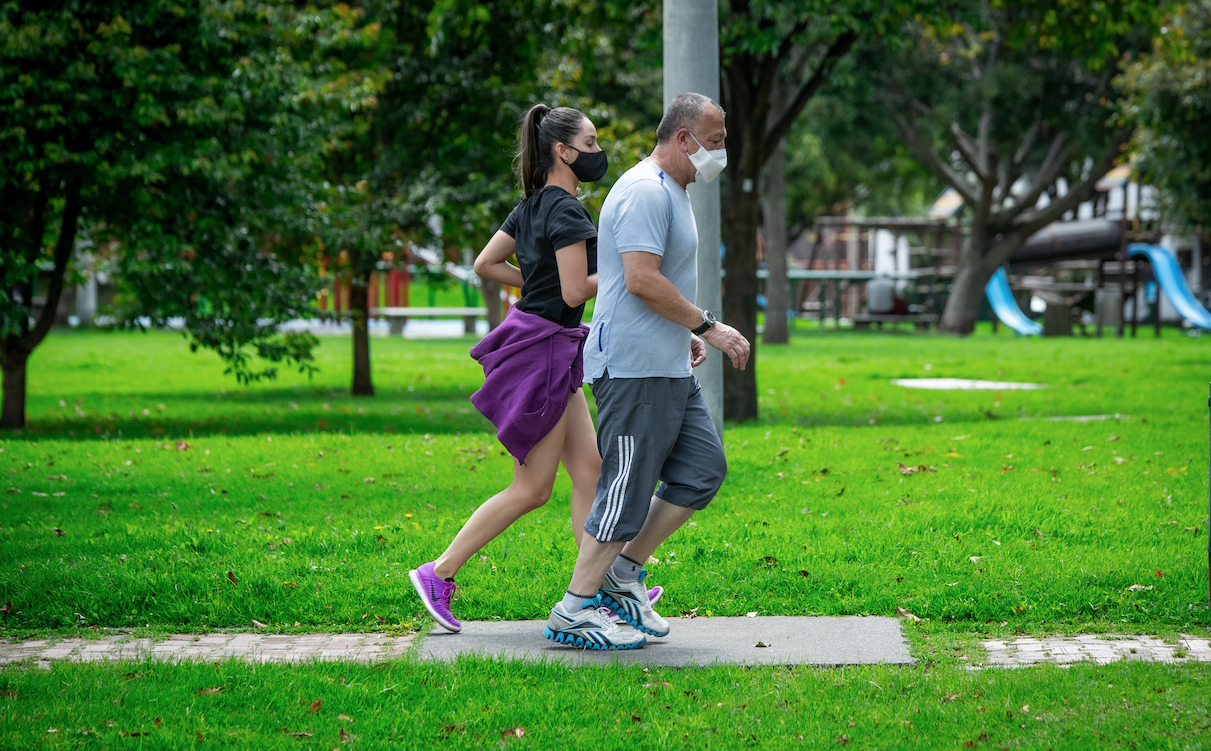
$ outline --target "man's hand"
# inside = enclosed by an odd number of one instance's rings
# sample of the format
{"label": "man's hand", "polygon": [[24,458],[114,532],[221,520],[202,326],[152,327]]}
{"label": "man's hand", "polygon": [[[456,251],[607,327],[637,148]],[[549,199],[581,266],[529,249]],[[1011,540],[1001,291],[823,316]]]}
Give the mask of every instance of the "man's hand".
{"label": "man's hand", "polygon": [[705,345],[702,339],[695,335],[691,334],[691,344],[690,348],[691,360],[691,366],[696,367],[702,364],[706,358],[706,352]]}
{"label": "man's hand", "polygon": [[735,329],[723,323],[717,323],[701,336],[706,342],[728,356],[733,366],[741,370],[745,369],[750,353],[750,343]]}

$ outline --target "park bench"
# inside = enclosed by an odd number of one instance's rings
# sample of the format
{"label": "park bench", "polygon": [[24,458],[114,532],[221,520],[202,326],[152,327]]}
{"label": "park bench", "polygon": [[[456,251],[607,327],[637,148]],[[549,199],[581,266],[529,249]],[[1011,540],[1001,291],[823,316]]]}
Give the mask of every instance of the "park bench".
{"label": "park bench", "polygon": [[884,323],[898,324],[904,322],[911,322],[916,330],[929,330],[931,326],[936,325],[939,319],[937,314],[914,314],[904,315],[882,314],[855,315],[852,319],[855,330],[869,330],[874,323],[881,331]]}
{"label": "park bench", "polygon": [[487,317],[487,307],[416,307],[375,307],[370,309],[370,316],[377,318],[386,318],[389,322],[390,331],[391,335],[402,335],[405,324],[408,318],[422,318],[455,317],[463,318],[467,333],[474,333],[476,318]]}

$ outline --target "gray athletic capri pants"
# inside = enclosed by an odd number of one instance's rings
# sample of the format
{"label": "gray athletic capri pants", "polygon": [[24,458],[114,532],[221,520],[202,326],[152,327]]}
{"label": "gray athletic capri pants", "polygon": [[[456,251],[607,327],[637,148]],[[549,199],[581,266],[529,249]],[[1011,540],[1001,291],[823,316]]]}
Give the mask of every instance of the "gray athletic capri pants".
{"label": "gray athletic capri pants", "polygon": [[632,540],[646,521],[654,486],[656,496],[674,505],[700,510],[707,506],[720,488],[727,471],[725,455],[696,378],[610,378],[608,372],[591,384],[597,407],[599,448],[603,462],[593,505],[583,529],[601,542]]}

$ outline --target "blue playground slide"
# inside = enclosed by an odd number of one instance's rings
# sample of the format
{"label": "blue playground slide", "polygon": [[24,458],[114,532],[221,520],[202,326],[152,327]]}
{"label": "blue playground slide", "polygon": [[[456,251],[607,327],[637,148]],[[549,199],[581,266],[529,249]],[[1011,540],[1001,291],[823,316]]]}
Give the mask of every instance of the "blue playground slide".
{"label": "blue playground slide", "polygon": [[1009,285],[1005,270],[1002,268],[997,270],[987,284],[985,292],[988,300],[995,314],[999,320],[1020,334],[1027,335],[1040,335],[1043,330],[1042,325],[1028,318],[1019,308]]}
{"label": "blue playground slide", "polygon": [[1129,256],[1144,255],[1150,260],[1155,278],[1177,312],[1199,329],[1211,330],[1211,315],[1197,300],[1187,284],[1179,263],[1174,253],[1164,247],[1146,244],[1130,244],[1127,250]]}

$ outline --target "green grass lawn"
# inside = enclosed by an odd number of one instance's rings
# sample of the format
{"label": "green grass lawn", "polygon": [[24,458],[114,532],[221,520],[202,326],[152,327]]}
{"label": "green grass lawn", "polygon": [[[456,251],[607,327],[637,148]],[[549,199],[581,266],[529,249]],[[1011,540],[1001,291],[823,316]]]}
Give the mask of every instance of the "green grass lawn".
{"label": "green grass lawn", "polygon": [[[346,729],[371,746],[439,741],[453,748],[495,746],[509,725],[528,728],[508,745],[547,747],[562,727],[605,728],[597,738],[723,748],[797,740],[834,746],[841,734],[863,746],[942,745],[1102,747],[1116,741],[1200,742],[1207,729],[1209,666],[1127,666],[970,673],[981,638],[1076,632],[1207,634],[1207,389],[1211,374],[1211,341],[1167,330],[1165,338],[1036,340],[982,331],[964,340],[925,335],[822,332],[804,325],[789,347],[757,347],[762,419],[726,430],[729,477],[716,501],[658,551],[651,578],[669,589],[661,612],[705,615],[892,614],[899,605],[925,620],[906,629],[920,668],[833,671],[713,668],[652,673],[483,663],[356,667],[140,666],[136,682],[118,680],[132,667],[59,666],[47,674],[10,667],[0,679],[20,695],[10,707],[0,695],[1,736],[16,747],[92,743],[80,730],[112,735],[154,715],[152,698],[177,695],[151,739],[166,747],[191,742],[190,705],[227,744],[298,745],[300,739],[277,732],[293,711],[317,743],[337,743],[338,711],[356,718]],[[286,632],[425,629],[429,622],[407,583],[407,569],[436,555],[478,503],[508,482],[510,461],[467,399],[483,377],[466,353],[473,339],[438,341],[372,340],[376,397],[349,398],[349,339],[323,338],[314,380],[287,372],[276,382],[244,387],[224,378],[214,357],[190,354],[180,335],[56,331],[30,362],[29,428],[0,438],[0,599],[13,605],[0,619],[0,635],[98,633],[88,627],[159,632],[247,628],[253,618]],[[575,556],[567,515],[568,480],[560,477],[552,501],[483,550],[460,574],[459,618],[541,619],[565,587]],[[1041,390],[963,393],[908,390],[889,381],[914,376],[1044,382]],[[250,693],[284,690],[269,721],[233,687]],[[556,694],[573,691],[592,711],[569,719]],[[146,696],[116,709],[102,685]],[[233,686],[217,697],[196,697],[198,681]],[[308,715],[303,685],[333,711]],[[1093,423],[1045,420],[1083,415],[1119,415]],[[519,702],[518,686],[542,686]],[[115,728],[99,727],[95,718],[113,715]],[[357,713],[338,708],[346,695]]]}

